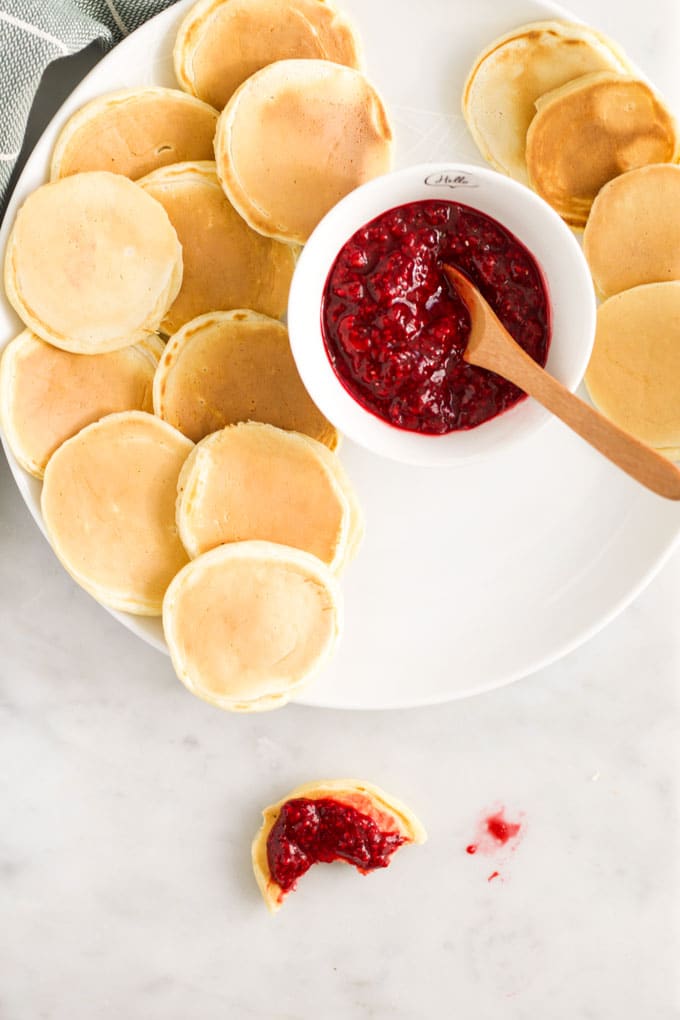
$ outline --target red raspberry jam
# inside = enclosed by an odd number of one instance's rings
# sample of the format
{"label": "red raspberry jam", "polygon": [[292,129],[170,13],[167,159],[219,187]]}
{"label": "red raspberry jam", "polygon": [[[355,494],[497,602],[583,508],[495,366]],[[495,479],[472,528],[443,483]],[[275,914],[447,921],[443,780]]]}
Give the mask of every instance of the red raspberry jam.
{"label": "red raspberry jam", "polygon": [[535,259],[516,237],[492,218],[458,202],[430,200],[411,203],[388,211],[357,231],[341,250],[326,280],[322,309],[322,333],[332,367],[345,388],[366,409],[399,428],[431,435],[474,427],[508,409],[526,396],[521,390],[494,373],[467,364],[463,358],[471,326],[467,310],[441,270],[445,262],[462,270],[478,288],[512,336],[542,367],[546,363],[550,339],[550,309],[544,281]]}
{"label": "red raspberry jam", "polygon": [[495,814],[490,816],[486,819],[486,824],[487,832],[499,843],[504,845],[518,834],[521,827],[521,823],[513,823],[509,822],[504,818],[503,811],[500,811]]}
{"label": "red raspberry jam", "polygon": [[356,866],[363,873],[388,866],[390,855],[406,840],[400,833],[381,830],[372,818],[352,807],[330,798],[294,798],[284,804],[267,840],[267,855],[271,877],[285,893],[293,889],[300,877],[315,863],[341,859]]}

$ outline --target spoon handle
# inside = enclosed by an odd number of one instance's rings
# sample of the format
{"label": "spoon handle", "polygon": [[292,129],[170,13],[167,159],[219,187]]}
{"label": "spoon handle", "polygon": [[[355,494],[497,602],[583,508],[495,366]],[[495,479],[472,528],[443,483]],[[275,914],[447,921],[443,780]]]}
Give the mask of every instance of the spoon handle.
{"label": "spoon handle", "polygon": [[680,471],[668,459],[626,432],[571,392],[544,370],[518,345],[511,342],[504,350],[496,349],[493,355],[493,364],[484,365],[481,349],[475,352],[474,362],[502,375],[535,399],[622,470],[655,493],[672,500],[680,500]]}

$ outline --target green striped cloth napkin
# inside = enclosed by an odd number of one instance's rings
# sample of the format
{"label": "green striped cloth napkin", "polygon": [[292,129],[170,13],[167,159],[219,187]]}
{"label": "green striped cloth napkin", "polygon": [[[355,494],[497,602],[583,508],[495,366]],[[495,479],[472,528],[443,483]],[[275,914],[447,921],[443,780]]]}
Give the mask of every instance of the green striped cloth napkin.
{"label": "green striped cloth napkin", "polygon": [[0,0],[0,212],[2,211],[15,164],[20,152],[29,114],[42,74],[49,63],[55,59],[78,51],[96,41],[105,49],[109,49],[129,33],[151,17],[172,4],[176,0]]}

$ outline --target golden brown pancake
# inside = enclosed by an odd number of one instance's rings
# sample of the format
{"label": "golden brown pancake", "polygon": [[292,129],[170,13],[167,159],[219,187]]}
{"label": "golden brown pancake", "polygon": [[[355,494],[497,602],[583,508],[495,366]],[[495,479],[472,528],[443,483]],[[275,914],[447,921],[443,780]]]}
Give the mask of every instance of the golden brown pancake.
{"label": "golden brown pancake", "polygon": [[154,336],[136,345],[101,355],[79,355],[64,351],[45,342],[26,329],[6,346],[0,362],[0,415],[4,433],[18,462],[35,477],[42,478],[48,460],[58,447],[82,428],[111,413],[129,410],[153,411],[152,400],[153,377],[164,345]]}
{"label": "golden brown pancake", "polygon": [[311,437],[298,433],[300,437],[312,444],[317,456],[321,457],[330,472],[343,493],[350,509],[349,520],[349,530],[345,554],[342,560],[336,569],[340,572],[354,558],[364,537],[365,525],[363,512],[355,489],[349,477],[339,456],[331,451],[327,446],[314,441]]}
{"label": "golden brown pancake", "polygon": [[594,202],[584,231],[583,246],[597,290],[604,298],[640,284],[680,280],[680,166],[666,163],[632,170],[610,181],[599,193]]}
{"label": "golden brown pancake", "polygon": [[389,170],[391,166],[392,134],[383,103],[375,89],[359,71],[321,60],[286,60],[272,64],[255,73],[235,92],[219,118],[215,146],[218,175],[229,200],[255,231],[284,241],[304,243],[325,213],[355,187]]}
{"label": "golden brown pancake", "polygon": [[323,452],[334,458],[321,444],[300,435],[257,422],[229,426],[202,439],[187,459],[179,479],[176,513],[179,536],[192,559],[220,544],[251,540],[269,541],[310,552],[336,572],[345,561],[350,530],[351,507],[332,470],[327,467]]}
{"label": "golden brown pancake", "polygon": [[212,162],[182,163],[158,170],[139,181],[141,188],[163,206],[177,232],[183,248],[184,276],[181,290],[162,323],[163,332],[171,334],[195,317],[208,312],[247,307],[278,319],[286,310],[289,288],[295,263],[295,251],[290,247],[265,238],[251,229],[229,202],[222,191]]}
{"label": "golden brown pancake", "polygon": [[464,87],[462,107],[467,124],[482,154],[494,167],[524,183],[528,182],[525,159],[526,134],[535,112],[535,102],[542,95],[586,73],[605,70],[627,73],[630,69],[627,59],[615,44],[588,26],[557,20],[547,20],[522,25],[491,43],[477,58]]}
{"label": "golden brown pancake", "polygon": [[294,58],[310,58],[323,59],[356,68],[361,66],[359,41],[347,18],[324,0],[203,0],[191,8],[180,27],[174,49],[175,71],[181,87],[221,110],[234,92],[253,73],[278,60]]}
{"label": "golden brown pancake", "polygon": [[163,629],[177,675],[191,692],[220,708],[238,711],[256,711],[280,707],[302,688],[323,665],[334,649],[341,627],[341,602],[339,589],[331,572],[321,561],[307,553],[274,543],[251,541],[219,546],[190,562],[170,584],[163,605]]}
{"label": "golden brown pancake", "polygon": [[339,435],[312,402],[300,379],[291,351],[286,327],[278,321],[245,309],[228,312],[216,312],[201,316],[188,323],[169,340],[159,364],[154,382],[154,411],[196,442],[225,426],[248,420],[265,422],[282,428],[304,433],[334,449],[339,445]]}
{"label": "golden brown pancake", "polygon": [[287,894],[272,877],[268,857],[268,842],[270,834],[279,817],[282,808],[287,802],[300,798],[306,800],[330,799],[362,813],[372,819],[381,831],[398,833],[405,843],[423,844],[427,838],[426,831],[412,811],[401,802],[373,784],[355,779],[320,780],[297,787],[278,802],[265,808],[263,812],[263,823],[252,844],[251,855],[255,877],[268,909],[274,914],[280,908]]}
{"label": "golden brown pancake", "polygon": [[177,484],[181,468],[193,445],[185,436],[153,415],[136,411],[110,415],[87,427],[61,445],[49,460],[45,471],[41,507],[46,530],[55,553],[72,577],[101,603],[115,609],[143,615],[160,615],[165,588],[188,559],[177,533],[175,514]]}
{"label": "golden brown pancake", "polygon": [[51,180],[84,171],[105,170],[121,174],[135,180],[162,166],[183,161],[213,160],[213,142],[218,112],[207,104],[176,89],[149,87],[112,93],[91,101],[69,119],[59,135],[52,158]]}
{"label": "golden brown pancake", "polygon": [[598,309],[596,339],[585,379],[590,396],[597,407],[617,424],[651,446],[672,454],[680,445],[680,281],[638,286],[609,298]]}
{"label": "golden brown pancake", "polygon": [[5,287],[8,299],[20,317],[38,336],[64,350],[85,354],[99,354],[139,342],[155,331],[178,293],[182,277],[182,252],[176,233],[162,205],[122,175],[104,172],[77,174],[42,186],[29,196],[19,210],[7,244],[5,259]]}
{"label": "golden brown pancake", "polygon": [[624,172],[647,164],[673,160],[677,149],[676,123],[662,101],[644,81],[610,72],[595,72],[572,81],[544,95],[536,103],[536,114],[529,127],[526,143],[526,162],[531,185],[572,227],[584,227],[595,196],[607,182]]}

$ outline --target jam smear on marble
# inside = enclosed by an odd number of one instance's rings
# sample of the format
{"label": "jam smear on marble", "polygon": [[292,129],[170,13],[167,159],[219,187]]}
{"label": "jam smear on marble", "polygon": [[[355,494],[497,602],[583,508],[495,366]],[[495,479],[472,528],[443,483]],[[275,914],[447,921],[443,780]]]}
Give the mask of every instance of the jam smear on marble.
{"label": "jam smear on marble", "polygon": [[546,363],[550,339],[550,308],[541,270],[532,255],[514,235],[494,219],[463,204],[454,201],[426,200],[391,209],[357,231],[339,252],[326,282],[321,314],[324,343],[334,371],[348,392],[365,408],[396,427],[426,434],[441,434],[474,427],[517,404],[526,394],[493,372],[466,364],[463,357],[470,331],[469,312],[441,270],[444,263],[461,269],[481,292],[512,336],[542,367]]}
{"label": "jam smear on marble", "polygon": [[509,822],[505,817],[503,807],[499,810],[488,815],[479,823],[477,841],[466,846],[466,854],[473,855],[479,852],[487,855],[492,854],[501,847],[516,839],[522,829],[522,822]]}
{"label": "jam smear on marble", "polygon": [[499,843],[504,845],[518,834],[521,827],[521,823],[514,823],[510,822],[505,819],[502,810],[490,816],[486,820],[486,828],[488,833]]}
{"label": "jam smear on marble", "polygon": [[363,873],[388,866],[391,855],[407,840],[399,833],[381,830],[371,817],[350,806],[330,798],[294,798],[284,803],[267,839],[267,856],[271,877],[285,893],[293,889],[300,877],[315,863],[342,860],[354,865]]}

